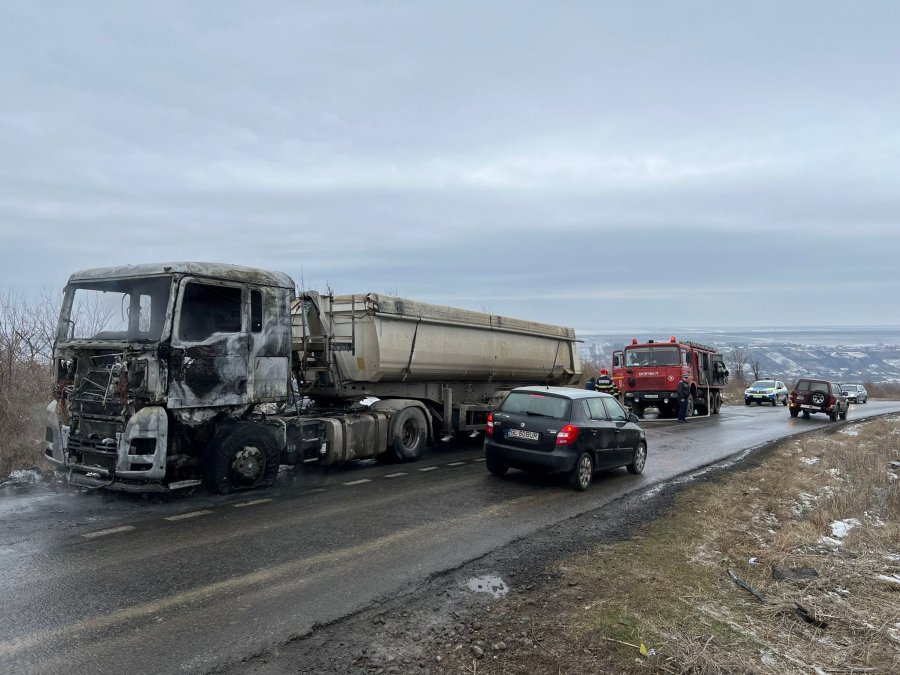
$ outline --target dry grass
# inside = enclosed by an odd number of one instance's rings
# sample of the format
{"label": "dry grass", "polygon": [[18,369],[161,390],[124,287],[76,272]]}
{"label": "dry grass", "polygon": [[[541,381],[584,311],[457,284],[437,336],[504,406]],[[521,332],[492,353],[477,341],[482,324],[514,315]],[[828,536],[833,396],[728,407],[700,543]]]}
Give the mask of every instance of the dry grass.
{"label": "dry grass", "polygon": [[[670,515],[649,525],[632,539],[565,562],[559,568],[563,581],[531,601],[509,600],[491,609],[490,616],[515,627],[523,614],[529,615],[535,636],[524,635],[524,648],[511,648],[497,661],[478,663],[478,672],[517,673],[819,673],[900,673],[900,584],[880,577],[900,576],[900,469],[890,468],[889,461],[900,461],[900,416],[840,427],[837,431],[785,441],[759,466],[680,493]],[[816,568],[819,578],[775,581],[771,567]],[[727,569],[766,595],[771,604],[764,605],[728,578]],[[804,622],[794,611],[797,602],[828,626],[822,630]],[[850,520],[859,522],[841,539],[833,536],[832,524]],[[642,644],[656,655],[643,657],[637,648]]]}

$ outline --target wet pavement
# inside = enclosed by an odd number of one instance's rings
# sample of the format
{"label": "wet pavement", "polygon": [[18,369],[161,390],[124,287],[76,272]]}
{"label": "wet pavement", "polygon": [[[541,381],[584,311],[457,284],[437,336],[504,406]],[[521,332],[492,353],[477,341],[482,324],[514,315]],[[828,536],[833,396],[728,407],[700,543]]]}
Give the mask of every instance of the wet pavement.
{"label": "wet pavement", "polygon": [[[399,593],[409,593],[430,577],[585,512],[598,509],[635,490],[641,490],[769,441],[830,426],[826,418],[790,419],[784,407],[766,408],[724,407],[722,415],[678,425],[670,421],[646,422],[650,451],[645,474],[633,477],[623,469],[599,474],[585,494],[566,489],[564,481],[513,471],[500,480],[488,474],[482,462],[480,445],[458,440],[429,450],[422,462],[403,465],[362,464],[334,469],[299,468],[283,472],[273,489],[223,497],[197,493],[150,498],[74,488],[48,478],[33,483],[5,485],[0,491],[0,673],[206,672]],[[900,410],[900,403],[875,402],[851,407],[850,420]],[[501,592],[500,581],[483,578],[473,582],[487,593]]]}

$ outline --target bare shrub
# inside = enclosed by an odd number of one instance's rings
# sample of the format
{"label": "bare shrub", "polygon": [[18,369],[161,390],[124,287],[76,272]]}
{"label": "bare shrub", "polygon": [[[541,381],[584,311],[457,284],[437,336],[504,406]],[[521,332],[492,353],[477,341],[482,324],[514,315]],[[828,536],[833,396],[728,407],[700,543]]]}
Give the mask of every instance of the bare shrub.
{"label": "bare shrub", "polygon": [[0,297],[0,477],[4,477],[15,469],[43,464],[43,411],[49,399],[50,361],[54,320],[48,321],[53,312],[45,303],[50,301],[47,292],[36,302],[29,303],[25,297],[8,292]]}

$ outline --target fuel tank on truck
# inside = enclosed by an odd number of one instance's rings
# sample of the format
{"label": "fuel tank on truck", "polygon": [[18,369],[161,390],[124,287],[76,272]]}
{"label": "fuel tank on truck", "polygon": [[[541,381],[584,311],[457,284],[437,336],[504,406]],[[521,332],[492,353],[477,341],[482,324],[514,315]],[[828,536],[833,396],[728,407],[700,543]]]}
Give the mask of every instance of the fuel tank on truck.
{"label": "fuel tank on truck", "polygon": [[558,386],[567,385],[582,376],[574,329],[377,294],[370,293],[329,297],[310,294],[292,304],[294,346],[300,352],[303,337],[318,332],[328,334],[338,349],[332,349],[333,357],[344,382],[416,382],[445,381],[538,382]]}

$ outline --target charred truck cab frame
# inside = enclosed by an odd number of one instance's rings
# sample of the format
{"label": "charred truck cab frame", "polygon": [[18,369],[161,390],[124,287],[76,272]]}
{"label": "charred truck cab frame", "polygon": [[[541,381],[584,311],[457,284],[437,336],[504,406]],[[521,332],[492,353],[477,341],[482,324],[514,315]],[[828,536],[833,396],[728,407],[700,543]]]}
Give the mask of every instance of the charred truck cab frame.
{"label": "charred truck cab frame", "polygon": [[[487,416],[511,388],[531,384],[566,385],[582,374],[572,329],[377,295],[325,296],[310,291],[296,298],[293,280],[281,273],[216,263],[169,263],[95,269],[72,274],[67,285],[54,348],[53,400],[47,409],[46,456],[76,484],[138,492],[171,490],[206,483],[217,492],[271,485],[281,464],[332,464],[373,456],[415,461],[435,435],[484,429]],[[77,323],[74,308],[93,303],[113,317],[89,337]],[[358,404],[366,396],[381,399],[369,407]]]}
{"label": "charred truck cab frame", "polygon": [[676,416],[678,411],[677,387],[684,375],[688,374],[691,390],[687,415],[692,416],[696,410],[701,415],[719,414],[722,403],[722,391],[727,381],[728,373],[721,354],[715,348],[690,341],[679,342],[673,337],[667,342],[651,340],[641,344],[636,340],[630,345],[613,353],[613,378],[624,397],[624,401],[638,417],[642,417],[646,408],[657,408],[664,419]]}

